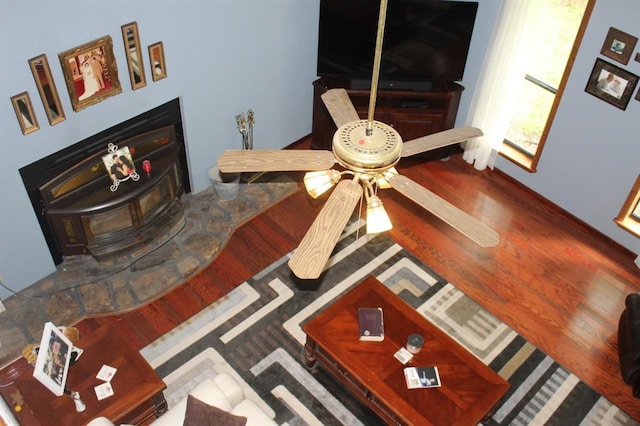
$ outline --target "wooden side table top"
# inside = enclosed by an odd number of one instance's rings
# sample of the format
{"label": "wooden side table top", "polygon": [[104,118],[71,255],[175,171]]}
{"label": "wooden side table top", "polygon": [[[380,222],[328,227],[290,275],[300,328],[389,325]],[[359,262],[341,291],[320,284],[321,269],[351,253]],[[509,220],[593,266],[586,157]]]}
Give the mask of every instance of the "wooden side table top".
{"label": "wooden side table top", "polygon": [[[74,402],[67,395],[57,397],[34,378],[23,374],[15,380],[15,384],[24,397],[26,408],[24,415],[31,413],[39,424],[74,425],[84,424],[97,417],[104,416],[118,424],[132,416],[137,416],[142,403],[147,403],[167,387],[164,383],[142,356],[129,342],[114,323],[109,322],[89,335],[82,337],[76,346],[84,350],[77,362],[70,368],[67,379],[67,389],[79,392],[82,400],[86,406],[86,410],[80,413],[76,411]],[[110,381],[115,395],[99,401],[93,387],[105,383],[96,377],[101,367],[106,364],[117,369],[116,375]],[[31,424],[31,419],[18,419],[23,423]]]}
{"label": "wooden side table top", "polygon": [[[355,380],[370,393],[370,399],[383,403],[400,419],[407,424],[475,425],[488,413],[506,392],[510,385],[496,373],[373,277],[369,277],[302,327],[307,335],[307,345],[338,363],[338,370],[351,380]],[[358,307],[379,307],[383,309],[385,338],[383,342],[365,342],[358,339]],[[438,366],[442,386],[437,388],[419,389],[407,389],[403,369],[410,366]],[[405,366],[393,356],[398,349],[406,345],[407,337],[413,333],[421,334],[425,341],[422,350]]]}

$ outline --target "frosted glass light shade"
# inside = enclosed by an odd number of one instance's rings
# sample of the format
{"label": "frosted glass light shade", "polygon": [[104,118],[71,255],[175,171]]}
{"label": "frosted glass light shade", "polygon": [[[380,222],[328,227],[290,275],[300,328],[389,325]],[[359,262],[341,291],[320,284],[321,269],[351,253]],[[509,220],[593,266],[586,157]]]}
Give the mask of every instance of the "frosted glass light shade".
{"label": "frosted glass light shade", "polygon": [[306,173],[304,179],[303,179],[306,190],[314,198],[316,198],[334,186],[340,179],[341,175],[337,170],[330,169],[330,170],[310,172]]}
{"label": "frosted glass light shade", "polygon": [[367,227],[366,234],[373,234],[387,231],[392,228],[392,224],[382,204],[381,200],[378,197],[374,196],[368,200],[367,207],[367,216],[366,221]]}

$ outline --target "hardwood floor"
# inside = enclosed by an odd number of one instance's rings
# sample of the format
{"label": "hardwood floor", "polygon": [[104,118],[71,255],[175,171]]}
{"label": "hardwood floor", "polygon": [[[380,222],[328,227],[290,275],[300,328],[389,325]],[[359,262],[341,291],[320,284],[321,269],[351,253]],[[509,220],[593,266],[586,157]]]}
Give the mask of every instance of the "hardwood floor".
{"label": "hardwood floor", "polygon": [[[495,229],[500,235],[500,243],[496,248],[482,249],[442,222],[392,190],[384,190],[381,197],[394,225],[389,234],[400,244],[518,332],[640,422],[640,402],[632,397],[630,388],[621,381],[617,356],[617,325],[626,294],[640,291],[640,274],[633,262],[635,255],[607,239],[498,171],[476,171],[456,154],[448,162],[403,159],[398,170]],[[141,347],[168,331],[231,289],[296,247],[325,200],[314,200],[299,191],[238,229],[218,258],[202,272],[169,294],[146,306],[128,313],[82,320],[78,325],[83,334],[107,321],[117,320],[131,340]],[[308,139],[295,147],[308,147]]]}

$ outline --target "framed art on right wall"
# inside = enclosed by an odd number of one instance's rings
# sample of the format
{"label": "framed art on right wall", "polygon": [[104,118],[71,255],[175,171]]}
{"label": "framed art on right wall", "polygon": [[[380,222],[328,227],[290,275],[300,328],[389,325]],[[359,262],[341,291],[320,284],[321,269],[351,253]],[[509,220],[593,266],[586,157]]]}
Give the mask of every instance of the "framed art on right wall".
{"label": "framed art on right wall", "polygon": [[638,38],[612,27],[611,26],[601,49],[601,54],[625,65],[629,62],[631,55],[635,48]]}
{"label": "framed art on right wall", "polygon": [[595,62],[592,72],[586,86],[585,91],[618,108],[625,110],[638,82],[638,76],[627,71],[608,62],[598,58]]}

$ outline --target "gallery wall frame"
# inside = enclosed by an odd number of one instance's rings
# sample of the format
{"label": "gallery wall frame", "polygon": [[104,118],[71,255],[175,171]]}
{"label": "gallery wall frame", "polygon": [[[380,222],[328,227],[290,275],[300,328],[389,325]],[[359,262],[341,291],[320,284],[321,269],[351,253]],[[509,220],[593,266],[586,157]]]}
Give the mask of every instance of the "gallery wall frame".
{"label": "gallery wall frame", "polygon": [[585,91],[616,107],[625,110],[638,82],[638,76],[626,70],[601,59],[597,58],[586,86]]}
{"label": "gallery wall frame", "polygon": [[638,38],[613,27],[610,27],[600,52],[602,55],[612,59],[625,65],[629,62],[631,55],[635,48]]}
{"label": "gallery wall frame", "polygon": [[77,112],[89,106],[93,105],[122,92],[117,70],[117,64],[113,52],[113,42],[109,35],[58,54],[73,109]]}
{"label": "gallery wall frame", "polygon": [[142,53],[138,29],[137,22],[132,22],[121,26],[122,35],[128,64],[128,69],[132,90],[136,90],[147,86]]}
{"label": "gallery wall frame", "polygon": [[11,97],[11,101],[22,132],[25,135],[38,130],[39,128],[38,122],[34,112],[28,92],[24,92]]}
{"label": "gallery wall frame", "polygon": [[618,215],[614,220],[617,225],[636,236],[640,238],[640,174],[636,180],[625,201]]}
{"label": "gallery wall frame", "polygon": [[33,58],[28,61],[49,122],[52,126],[65,120],[65,115],[59,97],[55,82],[52,76],[46,54],[42,54]]}
{"label": "gallery wall frame", "polygon": [[167,73],[164,53],[163,42],[158,42],[148,46],[149,55],[152,78],[154,82],[158,81],[167,77]]}

